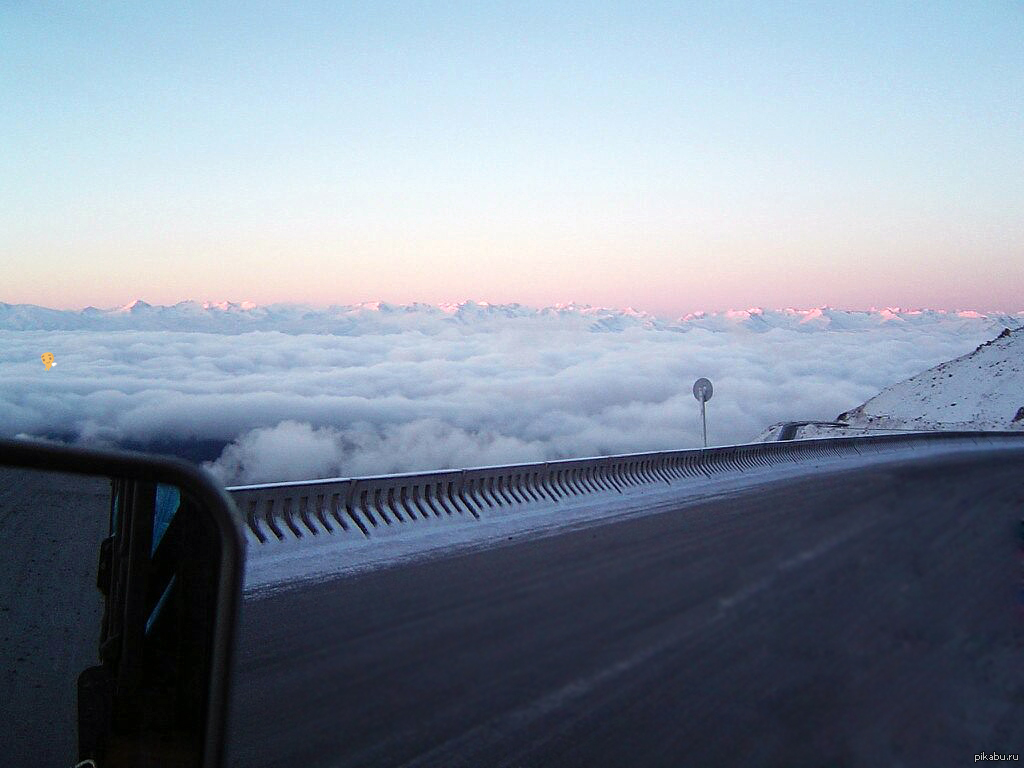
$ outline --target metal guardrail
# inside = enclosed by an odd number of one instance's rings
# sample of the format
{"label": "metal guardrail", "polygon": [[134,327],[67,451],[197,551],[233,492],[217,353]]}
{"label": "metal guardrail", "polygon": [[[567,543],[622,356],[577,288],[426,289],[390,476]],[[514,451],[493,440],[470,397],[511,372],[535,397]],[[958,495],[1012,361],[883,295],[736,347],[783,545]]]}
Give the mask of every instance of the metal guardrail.
{"label": "metal guardrail", "polygon": [[663,486],[777,466],[913,450],[924,447],[943,446],[953,449],[1009,441],[1024,448],[1024,432],[932,432],[922,433],[760,443],[702,449],[668,451],[456,470],[244,486],[227,489],[252,536],[260,543],[326,535],[364,537],[424,521],[472,519],[517,509],[624,493],[653,486]]}

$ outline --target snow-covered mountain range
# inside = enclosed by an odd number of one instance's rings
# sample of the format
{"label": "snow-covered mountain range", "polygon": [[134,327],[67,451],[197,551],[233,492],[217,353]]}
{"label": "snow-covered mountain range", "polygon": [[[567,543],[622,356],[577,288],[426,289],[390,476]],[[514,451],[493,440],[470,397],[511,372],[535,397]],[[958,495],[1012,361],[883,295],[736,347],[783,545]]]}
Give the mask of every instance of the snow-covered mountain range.
{"label": "snow-covered mountain range", "polygon": [[186,301],[167,306],[152,305],[138,299],[122,307],[107,309],[58,310],[33,305],[0,303],[0,329],[17,331],[124,330],[147,331],[192,331],[228,334],[264,330],[295,334],[322,333],[345,335],[402,331],[433,326],[515,320],[575,322],[594,332],[615,332],[633,328],[676,331],[693,330],[767,332],[776,329],[803,332],[831,330],[849,331],[904,328],[915,329],[936,325],[973,332],[991,328],[1014,327],[1024,324],[1024,311],[1011,314],[890,308],[863,310],[846,310],[827,308],[769,310],[757,308],[719,312],[695,312],[670,321],[632,308],[614,309],[569,303],[542,308],[471,301],[454,304],[431,305],[422,303],[403,305],[376,302],[318,308],[299,304],[257,305],[251,302],[206,302]]}

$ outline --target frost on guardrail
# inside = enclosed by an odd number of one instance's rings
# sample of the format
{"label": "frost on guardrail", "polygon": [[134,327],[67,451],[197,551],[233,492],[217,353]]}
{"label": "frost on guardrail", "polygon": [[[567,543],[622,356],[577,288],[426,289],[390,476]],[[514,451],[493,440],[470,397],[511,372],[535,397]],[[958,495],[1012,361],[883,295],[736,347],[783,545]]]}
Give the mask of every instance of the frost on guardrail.
{"label": "frost on guardrail", "polygon": [[654,485],[673,485],[726,474],[738,474],[779,465],[872,455],[940,445],[956,448],[1007,440],[1024,446],[1024,435],[1017,433],[969,432],[933,433],[908,434],[761,443],[702,449],[658,452],[469,469],[246,486],[228,489],[252,536],[260,543],[308,537],[343,535],[370,537],[396,526],[456,519],[468,520],[536,505],[557,505],[563,502],[626,493]]}

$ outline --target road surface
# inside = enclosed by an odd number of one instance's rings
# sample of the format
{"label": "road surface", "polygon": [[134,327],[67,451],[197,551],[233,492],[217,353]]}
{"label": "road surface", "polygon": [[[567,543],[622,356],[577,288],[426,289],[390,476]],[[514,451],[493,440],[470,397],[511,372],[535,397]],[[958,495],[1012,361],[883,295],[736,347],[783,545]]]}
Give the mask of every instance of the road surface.
{"label": "road surface", "polygon": [[1024,515],[1024,452],[1003,450],[889,464],[767,485],[735,496],[540,539],[516,538],[499,548],[388,568],[246,602],[243,610],[229,763],[238,766],[566,766],[807,765],[921,766],[968,765],[979,752],[1024,753],[1024,608],[1021,604],[1020,518]]}

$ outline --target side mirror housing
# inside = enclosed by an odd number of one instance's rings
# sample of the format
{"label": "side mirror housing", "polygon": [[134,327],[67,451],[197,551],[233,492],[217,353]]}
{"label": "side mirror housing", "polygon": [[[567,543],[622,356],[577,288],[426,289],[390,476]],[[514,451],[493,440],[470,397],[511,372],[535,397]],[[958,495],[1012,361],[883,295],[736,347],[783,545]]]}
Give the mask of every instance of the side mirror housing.
{"label": "side mirror housing", "polygon": [[[14,570],[0,599],[20,617],[10,632],[28,651],[10,661],[21,663],[9,701],[17,718],[19,701],[25,702],[20,723],[0,725],[0,729],[20,728],[6,743],[14,743],[14,762],[37,762],[42,747],[58,760],[93,760],[97,766],[221,766],[223,759],[235,628],[240,600],[245,544],[230,497],[199,469],[176,459],[20,441],[0,440],[0,510],[20,535],[22,550],[0,564]],[[57,716],[69,697],[77,697],[75,722],[60,722]],[[59,614],[85,602],[94,607],[72,622]],[[91,649],[89,660],[73,649]]]}

